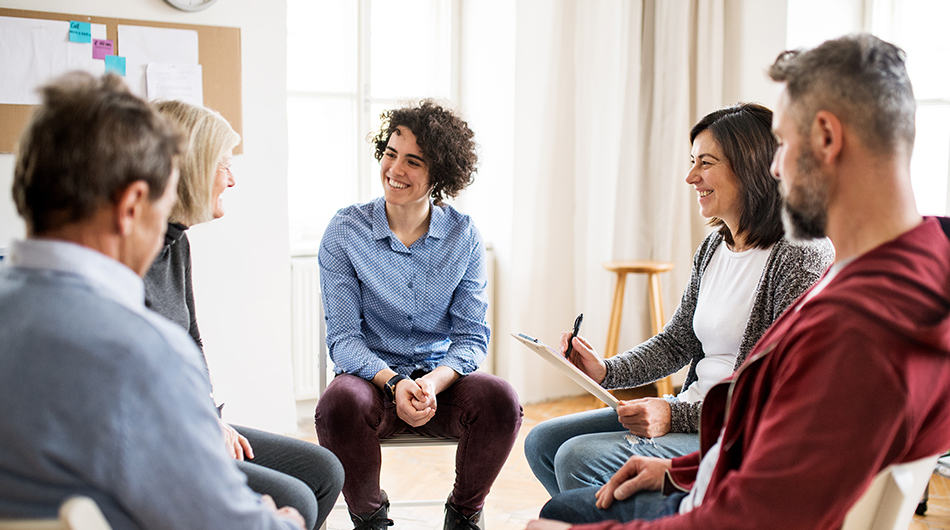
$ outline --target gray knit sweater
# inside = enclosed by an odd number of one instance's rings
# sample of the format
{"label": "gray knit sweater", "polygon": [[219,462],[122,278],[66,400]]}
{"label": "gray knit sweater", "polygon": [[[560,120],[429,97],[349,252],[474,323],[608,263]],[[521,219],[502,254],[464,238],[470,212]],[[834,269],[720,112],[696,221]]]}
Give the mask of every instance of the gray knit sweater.
{"label": "gray knit sweater", "polygon": [[[717,231],[707,237],[694,255],[690,280],[679,305],[672,317],[661,332],[640,345],[606,360],[607,371],[602,386],[609,389],[634,387],[655,381],[674,373],[686,365],[690,365],[683,389],[697,380],[696,365],[704,356],[703,346],[693,331],[693,321],[702,277],[716,248],[724,241]],[[774,244],[756,290],[751,315],[743,334],[735,366],[737,370],[764,332],[800,295],[817,281],[833,260],[834,250],[829,240],[824,239],[809,243],[793,243],[784,238]],[[673,398],[671,402],[671,432],[698,432],[701,402],[687,403]]]}
{"label": "gray knit sweater", "polygon": [[[164,245],[144,277],[146,296],[145,306],[187,330],[204,356],[202,342],[195,314],[191,269],[190,244],[185,231],[189,228],[181,224],[169,222],[166,231]],[[203,359],[206,369],[208,363]]]}

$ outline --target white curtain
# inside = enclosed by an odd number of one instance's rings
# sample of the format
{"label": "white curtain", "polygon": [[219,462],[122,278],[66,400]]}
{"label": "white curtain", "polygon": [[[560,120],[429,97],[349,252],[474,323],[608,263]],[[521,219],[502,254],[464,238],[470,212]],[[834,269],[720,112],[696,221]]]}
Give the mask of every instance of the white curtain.
{"label": "white curtain", "polygon": [[[578,389],[538,360],[513,349],[521,346],[500,336],[509,330],[532,333],[555,346],[560,331],[568,329],[578,312],[586,314],[582,333],[603,351],[615,278],[601,264],[613,259],[653,259],[675,262],[674,272],[662,275],[666,317],[671,315],[685,286],[693,252],[708,231],[697,211],[694,191],[684,182],[689,156],[688,130],[700,116],[722,106],[722,84],[724,0],[519,0],[517,14],[513,238],[509,291],[500,296],[507,301],[511,321],[499,327],[495,343],[499,358],[509,360],[502,374],[515,380],[525,402],[578,393]],[[649,337],[645,278],[631,275],[628,279],[620,346],[623,350]]]}

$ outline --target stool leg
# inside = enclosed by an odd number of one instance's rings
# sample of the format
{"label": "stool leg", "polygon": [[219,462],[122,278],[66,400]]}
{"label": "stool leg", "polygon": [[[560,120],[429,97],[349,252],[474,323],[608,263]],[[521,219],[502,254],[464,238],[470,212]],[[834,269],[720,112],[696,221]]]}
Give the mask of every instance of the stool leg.
{"label": "stool leg", "polygon": [[620,327],[622,316],[624,297],[626,273],[618,272],[613,301],[605,349],[603,353],[605,357],[609,357],[618,353],[618,346]]}
{"label": "stool leg", "polygon": [[[655,273],[649,273],[649,291],[652,331],[654,335],[660,333],[665,322],[665,317],[663,313],[662,301],[659,274]],[[671,377],[669,376],[655,382],[658,397],[668,394],[673,394],[673,386]]]}
{"label": "stool leg", "polygon": [[651,272],[649,280],[649,293],[652,331],[653,335],[659,334],[664,324],[665,317],[663,313],[662,301],[659,275]]}

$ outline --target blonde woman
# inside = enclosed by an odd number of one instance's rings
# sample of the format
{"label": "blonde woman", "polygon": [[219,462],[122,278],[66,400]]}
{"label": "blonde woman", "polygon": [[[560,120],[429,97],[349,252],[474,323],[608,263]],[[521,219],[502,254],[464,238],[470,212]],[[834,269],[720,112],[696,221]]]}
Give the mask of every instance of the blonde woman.
{"label": "blonde woman", "polygon": [[[187,142],[180,160],[179,199],[171,214],[163,247],[145,277],[146,303],[150,308],[188,330],[198,347],[202,350],[202,342],[196,320],[192,288],[190,246],[186,233],[189,227],[223,217],[225,210],[222,195],[226,189],[235,185],[231,167],[233,149],[240,141],[240,137],[222,116],[211,110],[179,101],[169,100],[153,104],[159,112],[177,124]],[[239,469],[247,475],[249,487],[261,494],[268,494],[281,506],[294,506],[304,517],[308,528],[320,528],[337,498],[343,483],[343,468],[331,452],[314,444],[249,428],[229,425],[220,421],[228,453],[236,459]]]}

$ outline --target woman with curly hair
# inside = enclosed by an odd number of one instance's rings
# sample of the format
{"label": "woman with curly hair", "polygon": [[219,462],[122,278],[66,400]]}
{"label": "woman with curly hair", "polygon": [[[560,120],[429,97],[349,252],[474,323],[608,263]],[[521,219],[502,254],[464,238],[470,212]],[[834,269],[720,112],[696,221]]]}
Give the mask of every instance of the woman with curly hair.
{"label": "woman with curly hair", "polygon": [[485,319],[487,306],[484,245],[470,218],[442,201],[455,196],[472,182],[478,158],[472,132],[463,119],[428,99],[419,104],[383,113],[381,130],[373,140],[385,196],[340,210],[329,223],[322,240],[319,257],[328,346],[337,376],[323,393],[316,409],[315,424],[320,444],[337,454],[345,470],[343,493],[356,529],[383,529],[392,525],[387,494],[379,488],[381,457],[379,440],[404,432],[458,440],[455,486],[447,501],[444,529],[481,528],[482,506],[516,439],[522,415],[516,392],[505,380],[476,370],[486,356],[490,331]]}

